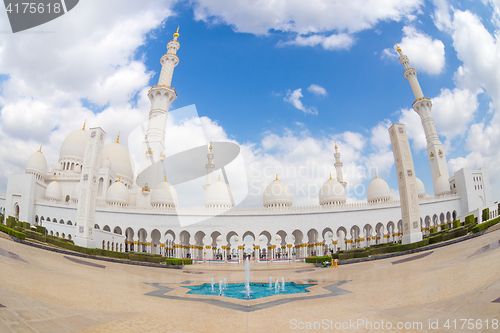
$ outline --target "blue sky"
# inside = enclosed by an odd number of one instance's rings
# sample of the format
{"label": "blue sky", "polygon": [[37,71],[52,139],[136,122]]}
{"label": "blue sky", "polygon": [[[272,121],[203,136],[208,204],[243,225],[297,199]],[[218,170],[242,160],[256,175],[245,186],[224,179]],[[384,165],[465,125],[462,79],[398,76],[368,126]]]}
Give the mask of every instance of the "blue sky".
{"label": "blue sky", "polygon": [[[157,83],[160,67],[159,61],[175,29],[180,25],[180,62],[175,70],[172,84],[179,95],[171,109],[195,104],[209,139],[233,141],[241,145],[246,163],[276,168],[297,167],[310,163],[309,175],[298,182],[322,184],[328,175],[315,175],[314,170],[324,165],[333,172],[333,143],[337,140],[346,170],[349,186],[367,186],[374,175],[359,173],[360,168],[376,168],[397,196],[397,184],[387,128],[394,122],[404,122],[409,132],[417,175],[424,183],[428,194],[432,195],[432,186],[423,133],[418,117],[411,108],[414,98],[396,55],[394,41],[398,41],[416,71],[425,96],[433,99],[436,126],[446,149],[450,173],[464,166],[488,168],[495,200],[500,176],[500,155],[495,148],[500,142],[497,124],[500,120],[500,54],[496,34],[499,27],[499,1],[396,0],[392,1],[310,1],[274,1],[244,0],[231,2],[219,0],[167,1],[106,1],[105,5],[87,0],[61,18],[19,34],[3,34],[0,43],[0,127],[0,152],[4,157],[0,165],[0,184],[5,188],[7,174],[22,171],[29,155],[42,143],[49,165],[55,165],[63,138],[88,118],[90,126],[102,126],[111,141],[120,129],[126,137],[138,122],[146,120],[149,106],[145,95],[149,87]],[[316,204],[314,197],[296,197],[299,204]],[[0,13],[0,30],[9,31],[5,13]],[[179,138],[189,137],[188,126],[178,126]],[[282,177],[293,187],[296,181],[283,172]],[[270,177],[258,176],[262,189]],[[352,194],[350,200],[362,200],[367,196]],[[258,204],[259,198],[249,198],[247,204]]]}

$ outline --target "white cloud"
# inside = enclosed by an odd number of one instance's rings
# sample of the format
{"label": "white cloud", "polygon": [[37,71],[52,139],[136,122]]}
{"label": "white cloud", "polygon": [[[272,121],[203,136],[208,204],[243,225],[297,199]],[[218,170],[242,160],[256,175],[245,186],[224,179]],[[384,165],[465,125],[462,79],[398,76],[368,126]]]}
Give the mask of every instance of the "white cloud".
{"label": "white cloud", "polygon": [[310,92],[318,96],[325,96],[328,94],[326,90],[322,87],[318,85],[314,84],[312,84],[306,89]]}
{"label": "white cloud", "polygon": [[304,114],[310,114],[317,115],[318,113],[317,109],[314,107],[308,107],[304,106],[301,100],[300,100],[303,96],[301,92],[301,88],[295,90],[294,91],[288,90],[286,96],[284,97],[284,101],[291,104],[291,105],[300,110],[304,112]]}
{"label": "white cloud", "polygon": [[440,95],[432,99],[433,106],[432,111],[436,126],[439,134],[445,136],[447,140],[450,140],[457,136],[464,136],[468,128],[468,125],[472,120],[478,106],[477,95],[466,89],[460,89],[456,88],[452,90],[446,89],[442,89]]}
{"label": "white cloud", "polygon": [[444,31],[448,33],[452,31],[452,21],[450,11],[451,8],[447,1],[448,0],[433,0],[435,8],[434,13],[432,16],[434,23],[439,30]]}
{"label": "white cloud", "polygon": [[[439,40],[435,39],[419,31],[415,28],[411,26],[405,26],[403,29],[404,36],[398,45],[401,47],[403,53],[408,56],[412,67],[416,68],[418,72],[424,72],[433,75],[441,73],[445,65],[445,51],[443,42]],[[382,53],[382,57],[387,57],[397,59],[399,56],[396,51],[396,45],[394,48],[388,49],[384,49]]]}
{"label": "white cloud", "polygon": [[[61,143],[68,134],[82,126],[84,119],[88,119],[87,126],[101,126],[107,133],[107,142],[114,140],[119,130],[124,138],[139,122],[147,119],[147,112],[150,104],[146,95],[151,75],[147,70],[142,59],[136,53],[139,47],[144,44],[147,34],[153,29],[158,28],[172,13],[170,9],[175,1],[158,1],[142,3],[136,1],[108,0],[105,4],[95,1],[84,1],[67,14],[25,33],[5,34],[0,41],[0,73],[7,77],[0,84],[0,155],[4,157],[0,163],[0,187],[5,188],[7,174],[23,171],[28,158],[41,144],[49,165],[57,163]],[[5,12],[0,11],[0,31],[10,31],[9,22]],[[84,105],[89,102],[99,107],[97,115]],[[137,103],[131,100],[140,91]]]}
{"label": "white cloud", "polygon": [[420,116],[412,109],[402,109],[397,123],[401,123],[405,125],[407,131],[408,137],[411,141],[412,150],[413,148],[417,152],[427,147],[427,143],[424,130],[422,125]]}
{"label": "white cloud", "polygon": [[[500,180],[500,152],[498,148],[500,144],[500,66],[500,45],[497,35],[490,34],[483,24],[478,16],[468,11],[462,11],[454,9],[451,35],[458,59],[464,62],[456,71],[454,76],[458,91],[467,91],[472,95],[469,99],[469,106],[465,108],[470,111],[458,121],[463,125],[470,116],[473,104],[477,103],[477,94],[483,92],[491,98],[490,109],[487,116],[479,122],[468,125],[465,149],[471,152],[465,157],[459,157],[449,160],[449,169],[453,172],[464,166],[475,168],[486,167],[489,173],[493,197],[497,197],[500,193],[497,185]],[[495,10],[492,14],[493,23],[498,13],[496,4],[490,1]],[[455,100],[458,95],[454,94]]]}
{"label": "white cloud", "polygon": [[195,17],[200,20],[209,21],[231,25],[236,31],[257,34],[266,34],[272,29],[282,31],[289,31],[304,35],[305,34],[336,30],[341,31],[356,32],[371,28],[381,21],[386,21],[390,20],[399,21],[409,16],[417,11],[424,2],[419,0],[357,0],[347,1],[313,0],[309,1],[295,0],[279,0],[275,1],[259,0],[242,0],[238,1],[212,0],[195,0]]}
{"label": "white cloud", "polygon": [[280,44],[288,45],[309,46],[315,46],[320,45],[326,50],[333,50],[350,49],[354,43],[354,38],[348,34],[343,33],[339,34],[333,34],[329,36],[320,35],[318,34],[305,37],[298,35],[294,40],[285,42]]}
{"label": "white cloud", "polygon": [[294,36],[293,40],[285,43],[304,46],[313,46],[320,45],[328,50],[349,49],[354,42],[352,34],[375,27],[380,21],[399,21],[406,19],[410,21],[415,19],[415,15],[423,4],[423,0],[355,0],[347,1],[313,0],[309,1],[297,0],[278,0],[274,1],[262,0],[241,0],[237,1],[215,0],[193,0],[195,7],[194,11],[196,19],[215,24],[228,24],[236,31],[261,35],[271,34],[273,30],[292,33]]}

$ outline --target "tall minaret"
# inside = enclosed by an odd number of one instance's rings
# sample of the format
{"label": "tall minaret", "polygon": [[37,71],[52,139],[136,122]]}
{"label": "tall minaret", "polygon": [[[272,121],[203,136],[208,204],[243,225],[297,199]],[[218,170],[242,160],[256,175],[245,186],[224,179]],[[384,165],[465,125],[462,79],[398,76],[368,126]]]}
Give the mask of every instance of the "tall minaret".
{"label": "tall minaret", "polygon": [[[165,132],[168,115],[168,111],[171,103],[176,99],[177,95],[174,88],[171,85],[174,69],[180,61],[176,53],[180,47],[178,40],[179,35],[178,30],[173,35],[173,39],[167,45],[167,53],[163,55],[160,61],[162,67],[158,83],[158,85],[154,86],[149,90],[148,94],[151,104],[148,123],[144,141],[143,142],[143,150],[139,170],[141,172],[156,162],[163,160],[165,157]],[[157,182],[162,181],[159,178]]]}
{"label": "tall minaret", "polygon": [[414,109],[419,115],[426,135],[427,145],[427,154],[429,159],[434,188],[434,193],[436,193],[436,179],[442,175],[447,181],[449,178],[449,174],[445,155],[443,145],[439,139],[438,135],[431,112],[432,104],[429,98],[424,97],[422,90],[417,79],[417,73],[415,69],[410,67],[409,60],[407,56],[403,54],[401,49],[396,43],[397,50],[400,55],[399,59],[401,63],[405,68],[404,75],[409,82],[416,100],[412,104]]}
{"label": "tall minaret", "polygon": [[345,189],[347,184],[343,179],[343,174],[342,170],[343,164],[340,160],[340,154],[338,151],[338,147],[336,143],[335,144],[335,154],[334,154],[336,162],[334,165],[334,166],[336,170],[337,179],[338,181],[344,188]]}
{"label": "tall minaret", "polygon": [[212,142],[210,142],[209,151],[208,155],[207,153],[208,162],[205,167],[206,167],[207,172],[206,181],[206,185],[202,185],[205,190],[213,183],[213,172],[215,168],[215,166],[213,162],[213,158],[214,156],[212,152]]}

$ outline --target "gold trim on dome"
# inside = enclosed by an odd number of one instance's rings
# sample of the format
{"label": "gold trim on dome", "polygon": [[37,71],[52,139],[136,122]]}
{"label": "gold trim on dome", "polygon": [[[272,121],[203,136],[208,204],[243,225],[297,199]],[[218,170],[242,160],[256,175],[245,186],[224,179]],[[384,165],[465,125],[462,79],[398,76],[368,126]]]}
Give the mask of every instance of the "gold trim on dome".
{"label": "gold trim on dome", "polygon": [[42,151],[41,152],[42,148],[42,145],[40,145],[40,147],[38,151],[39,152],[41,153]]}
{"label": "gold trim on dome", "polygon": [[165,158],[166,156],[164,153],[160,153],[160,158]]}
{"label": "gold trim on dome", "polygon": [[180,36],[178,32],[180,27],[179,25],[177,29],[177,30],[173,35],[173,37],[179,37]]}
{"label": "gold trim on dome", "polygon": [[120,133],[121,133],[120,130],[117,136],[116,143],[119,143]]}
{"label": "gold trim on dome", "polygon": [[85,119],[82,129],[83,130],[85,130],[86,123],[87,119]]}

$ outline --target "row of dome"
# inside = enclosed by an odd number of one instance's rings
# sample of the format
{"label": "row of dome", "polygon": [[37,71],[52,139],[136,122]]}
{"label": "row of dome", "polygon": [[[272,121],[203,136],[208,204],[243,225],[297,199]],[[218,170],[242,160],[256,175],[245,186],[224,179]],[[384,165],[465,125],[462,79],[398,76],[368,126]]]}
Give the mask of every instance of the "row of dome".
{"label": "row of dome", "polygon": [[[81,167],[89,134],[84,128],[71,132],[62,143],[60,151],[59,160],[55,167],[47,168],[47,161],[41,150],[34,153],[29,157],[26,167],[26,172],[43,175],[51,174],[55,171],[70,170],[74,169],[75,165]],[[102,166],[109,166],[118,175],[126,179],[130,182],[134,179],[131,155],[125,147],[119,143],[119,135],[116,142],[105,145],[102,152]],[[65,163],[72,165],[72,169],[64,167]]]}

